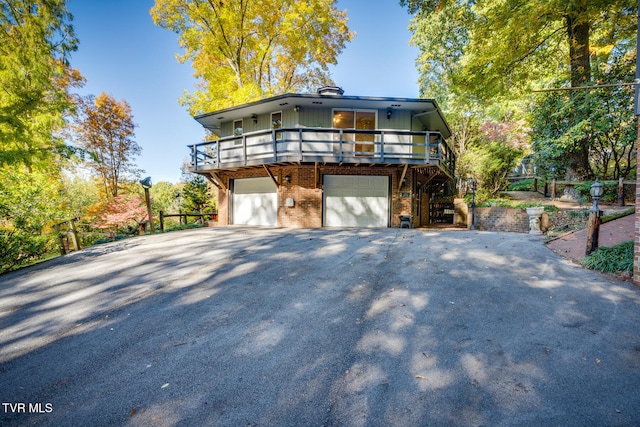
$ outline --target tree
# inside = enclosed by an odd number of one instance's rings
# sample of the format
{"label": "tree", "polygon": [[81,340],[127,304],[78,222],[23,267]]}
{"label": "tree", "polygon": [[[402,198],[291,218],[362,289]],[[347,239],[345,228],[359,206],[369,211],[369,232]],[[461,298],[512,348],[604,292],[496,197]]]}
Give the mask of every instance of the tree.
{"label": "tree", "polygon": [[133,139],[135,126],[129,104],[124,100],[119,101],[104,92],[97,97],[89,96],[82,104],[79,118],[75,127],[77,139],[90,158],[88,165],[102,181],[106,196],[116,197],[121,186],[121,182],[128,176],[138,176],[141,172],[134,163],[133,158],[141,153],[142,149]]}
{"label": "tree", "polygon": [[157,0],[151,12],[155,24],[173,31],[179,35],[179,42],[186,52],[178,58],[182,62],[191,61],[195,71],[195,76],[200,79],[199,88],[196,92],[183,98],[183,103],[188,105],[192,114],[223,108],[279,93],[293,92],[315,88],[330,82],[328,65],[335,63],[346,42],[350,41],[355,34],[348,31],[346,13],[335,8],[335,0],[311,0],[302,2],[294,0],[208,0]]}
{"label": "tree", "polygon": [[[595,83],[594,64],[601,66],[635,48],[636,14],[637,4],[629,0],[552,0],[532,1],[506,0],[502,1],[400,0],[415,16],[412,22],[413,43],[420,47],[421,88],[423,92],[445,82],[452,98],[479,100],[490,103],[519,99],[522,104],[528,104],[532,89],[565,83],[572,87]],[[567,142],[572,137],[571,144],[564,144],[564,156],[568,171],[580,177],[590,176],[589,158],[590,139],[579,138],[573,125],[559,130]],[[591,120],[592,110],[582,108],[567,118],[567,122],[580,123]],[[586,91],[576,91],[568,93],[572,105],[589,105]]]}
{"label": "tree", "polygon": [[134,232],[140,222],[148,218],[145,202],[141,196],[130,194],[124,194],[115,196],[107,202],[104,211],[98,218],[96,225],[98,228],[111,229],[115,231],[120,230],[129,233]]}
{"label": "tree", "polygon": [[532,110],[535,127],[533,134],[533,146],[538,164],[555,165],[558,171],[567,166],[565,156],[568,151],[576,151],[574,147],[575,141],[583,141],[582,155],[586,157],[584,161],[588,168],[588,175],[605,179],[629,178],[635,173],[636,161],[634,154],[637,137],[637,125],[633,110],[633,86],[614,86],[621,81],[633,81],[635,73],[635,51],[620,58],[616,58],[592,70],[597,83],[615,85],[591,90],[578,99],[574,97],[567,91],[558,91],[539,94]]}
{"label": "tree", "polygon": [[63,1],[27,0],[4,0],[0,5],[0,89],[0,166],[24,166],[29,170],[35,167],[48,168],[58,165],[61,154],[68,154],[69,148],[56,132],[64,126],[64,116],[74,109],[73,97],[69,93],[69,88],[81,86],[84,80],[80,73],[68,66],[69,54],[77,48],[77,41],[70,23],[72,18]]}
{"label": "tree", "polygon": [[211,193],[209,185],[205,178],[200,175],[191,175],[187,180],[182,190],[183,207],[187,211],[197,211],[202,213],[206,209],[216,209],[216,200]]}

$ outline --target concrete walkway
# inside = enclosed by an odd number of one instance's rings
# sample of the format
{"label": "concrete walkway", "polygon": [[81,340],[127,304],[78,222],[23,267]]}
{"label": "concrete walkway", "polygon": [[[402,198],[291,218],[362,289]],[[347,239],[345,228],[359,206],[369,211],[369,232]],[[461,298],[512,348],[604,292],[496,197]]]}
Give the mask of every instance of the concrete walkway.
{"label": "concrete walkway", "polygon": [[554,254],[540,239],[527,234],[403,229],[301,230],[226,227],[183,231],[144,237],[93,247],[36,267],[0,276],[0,426],[402,426],[585,426],[640,425],[640,292],[635,286],[588,271]]}

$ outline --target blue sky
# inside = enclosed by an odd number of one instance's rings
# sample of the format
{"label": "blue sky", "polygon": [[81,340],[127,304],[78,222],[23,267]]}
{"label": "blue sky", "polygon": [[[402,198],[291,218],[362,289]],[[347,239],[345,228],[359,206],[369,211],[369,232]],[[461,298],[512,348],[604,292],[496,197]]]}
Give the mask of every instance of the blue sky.
{"label": "blue sky", "polygon": [[[174,56],[179,52],[176,34],[154,25],[149,13],[154,0],[68,0],[68,8],[74,17],[73,24],[80,42],[78,51],[73,54],[70,64],[87,78],[87,83],[80,93],[97,95],[104,91],[119,100],[124,99],[130,104],[137,127],[135,140],[144,149],[136,162],[154,182],[164,181],[179,182],[181,174],[180,169],[189,152],[187,146],[202,140],[204,133],[200,126],[178,102],[184,90],[192,90],[195,82],[190,65],[178,63]],[[410,16],[395,0],[339,0],[338,8],[348,10],[349,28],[358,34],[346,47],[332,71],[332,75],[337,84],[345,90],[345,95],[418,98],[417,73],[414,62],[419,51],[409,45],[410,34],[407,29]]]}

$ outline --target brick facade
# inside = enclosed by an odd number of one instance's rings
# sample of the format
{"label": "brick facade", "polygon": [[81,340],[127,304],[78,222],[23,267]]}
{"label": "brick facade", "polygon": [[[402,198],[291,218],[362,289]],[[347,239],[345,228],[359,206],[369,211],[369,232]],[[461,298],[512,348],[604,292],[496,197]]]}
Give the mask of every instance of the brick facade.
{"label": "brick facade", "polygon": [[[400,189],[398,183],[402,173],[402,167],[354,166],[318,166],[317,171],[314,165],[291,166],[273,166],[268,169],[281,184],[278,190],[278,202],[277,225],[281,227],[304,228],[311,228],[322,227],[322,212],[323,206],[322,175],[346,175],[389,176],[391,183],[391,227],[400,227],[400,215],[411,215],[411,202],[412,174],[409,170],[405,176],[406,181]],[[218,225],[228,225],[230,209],[229,198],[231,194],[229,187],[230,180],[235,179],[261,177],[268,177],[267,171],[263,168],[252,168],[235,171],[224,171],[217,172],[227,189],[218,189]],[[286,199],[293,199],[293,207],[286,207]],[[403,193],[408,193],[410,197],[402,197]]]}

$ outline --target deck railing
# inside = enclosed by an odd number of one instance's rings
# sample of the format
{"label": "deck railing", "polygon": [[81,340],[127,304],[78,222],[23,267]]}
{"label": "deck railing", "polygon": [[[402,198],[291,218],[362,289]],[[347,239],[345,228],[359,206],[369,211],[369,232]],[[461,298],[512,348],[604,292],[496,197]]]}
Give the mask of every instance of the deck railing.
{"label": "deck railing", "polygon": [[439,133],[392,130],[368,130],[309,128],[283,128],[249,133],[191,145],[191,168],[193,172],[281,162],[327,162],[437,165],[442,167],[452,176],[455,162],[454,154]]}

